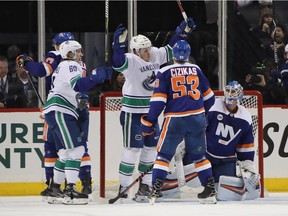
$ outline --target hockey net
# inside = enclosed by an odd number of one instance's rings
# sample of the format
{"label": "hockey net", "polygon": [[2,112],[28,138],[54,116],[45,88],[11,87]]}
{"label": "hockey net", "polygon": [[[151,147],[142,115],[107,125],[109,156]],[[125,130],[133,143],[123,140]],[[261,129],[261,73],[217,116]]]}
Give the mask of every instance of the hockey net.
{"label": "hockey net", "polygon": [[[122,93],[120,92],[105,92],[101,97],[100,120],[100,192],[100,197],[104,197],[111,196],[111,191],[114,191],[114,197],[119,185],[118,177],[119,179],[118,169],[121,158],[122,146],[122,130],[119,119],[120,117]],[[254,140],[256,150],[255,159],[259,163],[255,163],[261,176],[261,197],[264,197],[264,182],[263,153],[263,130],[262,95],[256,91],[244,91],[244,96],[241,102],[241,105],[248,109],[252,116]],[[214,91],[216,97],[224,97],[224,91]]]}

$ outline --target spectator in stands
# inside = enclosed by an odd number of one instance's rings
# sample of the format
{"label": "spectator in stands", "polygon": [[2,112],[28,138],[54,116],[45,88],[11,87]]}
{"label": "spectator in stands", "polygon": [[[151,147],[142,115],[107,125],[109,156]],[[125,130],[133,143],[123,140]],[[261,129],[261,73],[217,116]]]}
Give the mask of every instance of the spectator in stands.
{"label": "spectator in stands", "polygon": [[19,79],[18,78],[14,78],[10,75],[8,75],[8,59],[4,56],[0,56],[0,107],[3,108],[20,108],[25,107],[25,101],[23,85]]}
{"label": "spectator in stands", "polygon": [[125,76],[121,73],[114,71],[114,72],[112,76],[112,85],[110,91],[122,91],[122,88],[124,84],[125,80]]}
{"label": "spectator in stands", "polygon": [[[21,82],[23,86],[25,102],[25,107],[30,108],[34,108],[38,107],[38,98],[34,90],[32,85],[29,81],[28,78],[28,74],[24,71],[17,68],[16,71],[16,79],[18,78]],[[37,84],[38,86],[37,80],[36,78],[31,76],[31,80],[36,89],[38,88]]]}
{"label": "spectator in stands", "polygon": [[262,93],[263,99],[263,103],[266,104],[284,104],[285,102],[285,94],[286,96],[285,90],[281,87],[281,83],[279,82],[278,78],[273,75],[271,77],[271,70],[273,62],[272,62],[266,61],[268,62],[261,63],[257,63],[257,65],[253,67],[252,68],[250,73],[246,75],[245,79],[242,83],[244,90],[256,90]]}

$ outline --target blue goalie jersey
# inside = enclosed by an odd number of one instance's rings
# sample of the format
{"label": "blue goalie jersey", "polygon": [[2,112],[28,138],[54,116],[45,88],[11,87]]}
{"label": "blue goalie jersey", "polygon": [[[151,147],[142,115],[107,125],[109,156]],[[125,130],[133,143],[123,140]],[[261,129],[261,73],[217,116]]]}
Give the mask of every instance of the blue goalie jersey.
{"label": "blue goalie jersey", "polygon": [[211,108],[208,113],[208,126],[206,131],[207,139],[207,153],[213,157],[221,159],[222,158],[236,157],[240,160],[254,160],[254,155],[255,151],[254,146],[254,140],[252,123],[252,119],[251,115],[247,109],[240,105],[238,105],[238,110],[234,113],[230,113],[226,108],[223,100],[219,98],[215,100],[215,104]]}

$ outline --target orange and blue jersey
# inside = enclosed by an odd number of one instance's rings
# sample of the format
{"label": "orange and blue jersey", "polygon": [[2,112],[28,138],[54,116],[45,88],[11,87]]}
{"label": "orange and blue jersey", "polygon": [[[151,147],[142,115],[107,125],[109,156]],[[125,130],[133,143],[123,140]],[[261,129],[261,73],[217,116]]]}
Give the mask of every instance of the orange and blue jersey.
{"label": "orange and blue jersey", "polygon": [[161,68],[157,74],[155,83],[154,90],[153,94],[150,100],[150,110],[147,119],[152,122],[155,122],[162,111],[165,107],[164,116],[169,117],[182,117],[184,116],[200,114],[208,111],[210,107],[214,104],[215,98],[214,94],[210,87],[209,82],[205,76],[200,68],[194,64],[187,63],[183,64],[175,64]]}

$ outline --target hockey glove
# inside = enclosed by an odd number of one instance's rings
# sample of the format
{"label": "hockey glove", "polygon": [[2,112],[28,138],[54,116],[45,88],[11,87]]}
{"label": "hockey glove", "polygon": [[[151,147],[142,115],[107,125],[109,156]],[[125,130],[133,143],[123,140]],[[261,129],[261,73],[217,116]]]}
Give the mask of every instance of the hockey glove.
{"label": "hockey glove", "polygon": [[147,115],[143,115],[141,118],[141,124],[142,136],[146,136],[154,134],[155,132],[154,124],[151,122],[147,120]]}
{"label": "hockey glove", "polygon": [[127,45],[128,38],[127,36],[128,32],[126,28],[121,24],[117,27],[117,28],[114,34],[113,39],[113,43],[112,45],[113,49],[125,48]]}
{"label": "hockey glove", "polygon": [[254,191],[259,184],[260,176],[261,175],[257,174],[256,169],[253,162],[250,160],[246,160],[244,161],[237,161],[237,165],[238,164],[240,169],[240,173],[244,181],[245,186],[249,192]]}
{"label": "hockey glove", "polygon": [[183,38],[187,38],[190,33],[195,30],[197,26],[196,25],[193,19],[192,18],[188,18],[187,20],[182,21],[180,25],[176,28],[176,34]]}
{"label": "hockey glove", "polygon": [[25,65],[27,62],[31,62],[34,60],[31,57],[24,54],[22,55],[20,55],[16,57],[16,67],[20,69],[22,71],[28,72],[26,68],[25,69]]}
{"label": "hockey glove", "polygon": [[83,94],[81,93],[77,95],[78,107],[81,111],[82,110],[88,106],[89,100],[89,96],[87,94]]}
{"label": "hockey glove", "polygon": [[111,80],[112,74],[112,68],[110,67],[99,67],[95,69],[91,72],[90,79],[96,84],[100,84],[104,82],[106,80]]}

